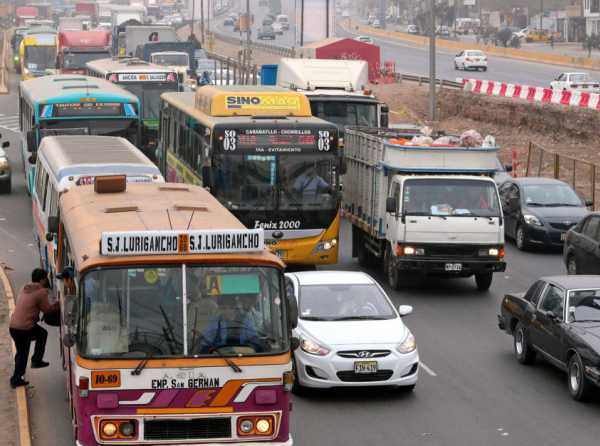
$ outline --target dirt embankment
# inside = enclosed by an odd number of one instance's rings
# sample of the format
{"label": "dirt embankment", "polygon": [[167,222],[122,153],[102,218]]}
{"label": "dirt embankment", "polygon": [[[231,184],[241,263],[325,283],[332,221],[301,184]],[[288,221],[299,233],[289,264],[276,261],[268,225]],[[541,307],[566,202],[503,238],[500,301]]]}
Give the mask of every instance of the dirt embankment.
{"label": "dirt embankment", "polygon": [[[465,130],[476,129],[483,135],[492,134],[502,149],[502,158],[509,160],[511,147],[517,148],[521,157],[526,157],[528,144],[531,140],[550,151],[600,165],[600,141],[597,137],[597,130],[600,126],[600,113],[596,111],[555,105],[543,105],[513,100],[483,96],[452,89],[443,89],[438,96],[439,128],[449,133],[460,133]],[[428,86],[419,86],[414,83],[404,82],[400,84],[388,84],[374,86],[374,90],[380,99],[388,103],[392,112],[390,118],[391,122],[423,122],[427,121],[428,99]]]}

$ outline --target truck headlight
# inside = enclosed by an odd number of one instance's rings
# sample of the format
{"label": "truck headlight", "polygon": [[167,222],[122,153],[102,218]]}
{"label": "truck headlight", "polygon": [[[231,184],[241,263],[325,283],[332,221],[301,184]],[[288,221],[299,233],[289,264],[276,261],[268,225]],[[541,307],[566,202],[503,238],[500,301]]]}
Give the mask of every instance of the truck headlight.
{"label": "truck headlight", "polygon": [[539,219],[539,218],[534,215],[530,214],[524,214],[523,217],[526,223],[530,225],[539,226],[543,226],[543,225]]}
{"label": "truck headlight", "polygon": [[488,248],[480,249],[477,254],[481,257],[504,257],[504,248],[502,247],[497,248],[493,247],[495,248]]}
{"label": "truck headlight", "polygon": [[417,248],[410,246],[403,246],[402,251],[403,255],[410,256],[416,255],[417,256],[422,256],[426,253],[425,252],[424,248]]}
{"label": "truck headlight", "polygon": [[404,341],[399,345],[396,348],[397,351],[403,354],[407,354],[413,352],[417,347],[416,341],[414,335],[409,331],[408,330],[408,334]]}

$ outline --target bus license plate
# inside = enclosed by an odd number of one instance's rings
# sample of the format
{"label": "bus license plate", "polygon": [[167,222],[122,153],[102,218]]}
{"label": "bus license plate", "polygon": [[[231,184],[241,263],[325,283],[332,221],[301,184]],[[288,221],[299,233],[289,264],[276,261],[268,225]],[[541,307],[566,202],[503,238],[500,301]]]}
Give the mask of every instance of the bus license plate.
{"label": "bus license plate", "polygon": [[562,233],[561,232],[560,239],[561,241],[565,241],[566,239],[566,232]]}
{"label": "bus license plate", "polygon": [[354,372],[357,374],[370,374],[377,373],[378,369],[378,365],[377,361],[358,361],[354,363]]}
{"label": "bus license plate", "polygon": [[460,263],[446,263],[445,266],[445,271],[454,272],[460,272],[462,269],[462,264]]}

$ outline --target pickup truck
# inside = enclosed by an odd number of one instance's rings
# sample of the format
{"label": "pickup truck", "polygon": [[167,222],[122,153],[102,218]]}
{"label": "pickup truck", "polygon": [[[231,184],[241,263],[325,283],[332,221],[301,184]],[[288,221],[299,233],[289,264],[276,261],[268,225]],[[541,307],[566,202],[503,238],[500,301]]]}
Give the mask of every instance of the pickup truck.
{"label": "pickup truck", "polygon": [[498,323],[500,329],[513,336],[513,350],[517,361],[525,365],[533,364],[538,355],[551,364],[568,374],[568,387],[572,398],[578,401],[587,400],[593,392],[593,386],[600,386],[600,276],[555,276],[539,278],[525,293],[509,293],[502,300]]}
{"label": "pickup truck", "polygon": [[552,89],[559,90],[574,90],[595,93],[600,92],[600,81],[592,80],[589,74],[584,72],[566,72],[560,74],[556,79],[552,81],[550,85]]}

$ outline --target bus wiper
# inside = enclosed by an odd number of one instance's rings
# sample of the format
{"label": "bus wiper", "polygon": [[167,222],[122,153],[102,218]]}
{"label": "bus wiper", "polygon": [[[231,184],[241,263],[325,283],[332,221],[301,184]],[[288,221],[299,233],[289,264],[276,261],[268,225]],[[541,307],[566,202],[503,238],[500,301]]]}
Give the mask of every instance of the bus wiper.
{"label": "bus wiper", "polygon": [[223,347],[219,347],[209,346],[209,351],[212,355],[212,353],[217,353],[227,364],[235,373],[241,373],[242,371],[243,370],[228,357],[224,355],[221,349]]}
{"label": "bus wiper", "polygon": [[146,354],[146,356],[145,356],[131,373],[132,376],[140,376],[142,372],[146,367],[148,361],[154,358],[154,354]]}

